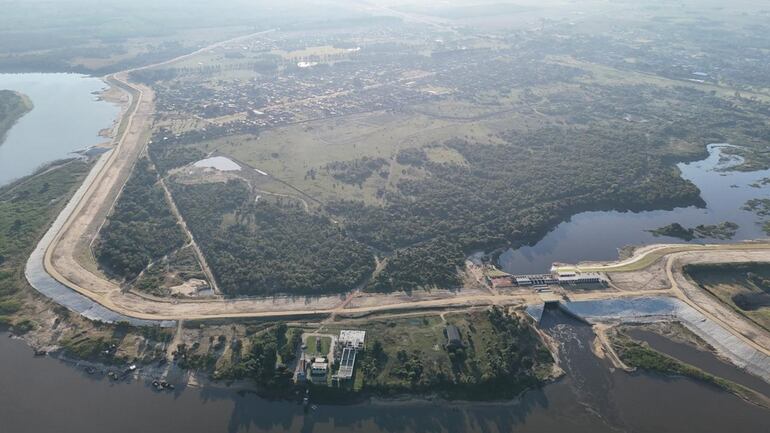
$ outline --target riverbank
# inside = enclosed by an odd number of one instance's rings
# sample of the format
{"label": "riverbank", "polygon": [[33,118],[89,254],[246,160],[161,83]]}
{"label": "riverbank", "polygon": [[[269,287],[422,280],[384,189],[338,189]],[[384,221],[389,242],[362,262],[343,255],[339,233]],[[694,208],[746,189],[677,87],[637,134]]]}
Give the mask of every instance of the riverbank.
{"label": "riverbank", "polygon": [[609,333],[611,345],[622,361],[632,368],[658,373],[667,376],[685,376],[714,386],[731,393],[749,402],[770,409],[770,397],[730,380],[709,373],[700,368],[682,361],[652,348],[646,342],[642,342],[631,337],[626,328],[613,328]]}
{"label": "riverbank", "polygon": [[[770,170],[748,171],[739,171],[735,169],[739,162],[732,158],[725,159],[724,151],[734,147],[724,144],[710,144],[703,149],[705,158],[680,162],[677,166],[683,178],[696,186],[703,201],[703,206],[684,206],[635,212],[603,211],[589,211],[575,214],[554,227],[532,244],[498,253],[491,258],[505,271],[514,274],[542,273],[547,271],[554,262],[569,263],[616,260],[620,250],[629,245],[641,246],[669,242],[683,242],[677,236],[689,232],[688,228],[701,228],[705,238],[684,236],[691,243],[726,243],[767,238],[759,222],[763,219],[744,207],[747,201],[766,196],[768,184],[761,185],[761,180],[770,176]],[[677,222],[682,228],[682,234],[666,230],[656,233],[656,229],[669,226]]]}
{"label": "riverbank", "polygon": [[[139,359],[153,360],[164,354],[162,347],[165,333],[154,328],[140,329],[130,329],[119,326],[111,326],[89,320],[42,296],[30,286],[25,276],[25,264],[34,247],[86,176],[91,172],[93,162],[81,158],[51,163],[33,174],[0,188],[0,232],[5,234],[0,247],[0,322],[9,327],[11,332],[22,338],[37,350],[50,351],[70,347],[84,347],[83,354],[100,354],[101,360],[111,364],[115,360]],[[112,344],[121,343],[120,348],[111,349]]]}
{"label": "riverbank", "polygon": [[34,106],[14,123],[5,136],[5,140],[0,146],[0,186],[34,173],[38,168],[55,160],[72,158],[74,152],[104,143],[106,139],[98,134],[100,130],[111,127],[115,121],[119,112],[117,105],[100,99],[95,95],[105,89],[105,83],[101,79],[74,74],[56,73],[44,73],[12,74],[2,73],[0,77],[0,89],[8,89],[26,96]]}

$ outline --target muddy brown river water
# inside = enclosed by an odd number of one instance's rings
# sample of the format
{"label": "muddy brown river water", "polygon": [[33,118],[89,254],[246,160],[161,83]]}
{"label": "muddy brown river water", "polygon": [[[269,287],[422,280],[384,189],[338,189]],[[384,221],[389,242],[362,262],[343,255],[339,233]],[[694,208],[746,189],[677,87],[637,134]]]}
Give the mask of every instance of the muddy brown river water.
{"label": "muddy brown river water", "polygon": [[393,433],[426,432],[582,432],[589,433],[612,432],[709,432],[754,433],[765,431],[770,422],[770,411],[750,404],[708,385],[683,378],[666,378],[653,375],[612,371],[590,351],[591,329],[559,312],[545,311],[543,325],[561,343],[567,377],[542,389],[528,392],[515,401],[488,403],[430,402],[424,401],[373,402],[348,406],[320,404],[306,414],[297,403],[265,400],[252,394],[218,387],[177,389],[174,393],[157,393],[143,382],[116,383],[90,376],[79,367],[50,358],[34,358],[31,350],[22,342],[0,334],[0,431],[12,433],[69,432],[157,433],[270,432],[353,432]]}

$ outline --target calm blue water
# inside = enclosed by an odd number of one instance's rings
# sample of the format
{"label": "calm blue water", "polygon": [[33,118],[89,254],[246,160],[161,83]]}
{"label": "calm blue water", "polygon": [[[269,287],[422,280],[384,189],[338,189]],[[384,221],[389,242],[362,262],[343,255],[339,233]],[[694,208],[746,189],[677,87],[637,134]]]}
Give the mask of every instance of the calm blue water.
{"label": "calm blue water", "polygon": [[[747,172],[722,171],[738,161],[721,159],[720,145],[709,145],[710,156],[705,160],[678,165],[683,177],[694,183],[701,191],[701,195],[708,206],[700,209],[695,207],[679,208],[670,211],[624,212],[586,212],[575,215],[568,221],[560,224],[535,245],[508,251],[501,255],[499,262],[504,271],[515,273],[547,272],[553,262],[575,263],[581,261],[617,259],[619,248],[628,245],[640,245],[665,242],[683,242],[680,238],[656,237],[647,231],[676,222],[688,227],[704,224],[715,224],[725,221],[736,222],[740,227],[732,241],[762,238],[766,237],[755,214],[739,209],[751,198],[770,197],[770,186],[757,188],[749,186],[760,179],[770,176],[770,170]],[[712,239],[696,240],[691,242],[731,242]]]}
{"label": "calm blue water", "polygon": [[0,74],[0,89],[13,90],[27,95],[33,102],[34,108],[17,122],[9,131],[4,141],[0,145],[0,185],[4,185],[15,179],[30,174],[42,165],[51,161],[71,156],[71,152],[107,141],[107,139],[98,135],[100,130],[111,127],[119,114],[119,106],[99,100],[93,93],[106,88],[105,83],[99,79],[76,74],[26,73],[24,74]]}

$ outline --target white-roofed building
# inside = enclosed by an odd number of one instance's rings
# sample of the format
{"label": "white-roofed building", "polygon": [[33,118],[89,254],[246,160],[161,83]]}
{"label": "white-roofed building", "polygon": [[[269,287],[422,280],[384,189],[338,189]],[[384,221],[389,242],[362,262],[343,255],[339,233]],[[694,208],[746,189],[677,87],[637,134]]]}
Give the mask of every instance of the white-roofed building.
{"label": "white-roofed building", "polygon": [[360,350],[364,348],[365,338],[365,331],[357,330],[341,330],[339,336],[338,343],[343,347],[350,347],[355,349]]}

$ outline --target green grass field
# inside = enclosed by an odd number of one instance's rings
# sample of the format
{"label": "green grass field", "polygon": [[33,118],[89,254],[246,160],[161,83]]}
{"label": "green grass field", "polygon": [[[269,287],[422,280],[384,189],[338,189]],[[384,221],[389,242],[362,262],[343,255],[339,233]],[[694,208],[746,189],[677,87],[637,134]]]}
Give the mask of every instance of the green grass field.
{"label": "green grass field", "polygon": [[[326,337],[308,336],[305,342],[307,348],[305,352],[311,356],[326,356],[329,352],[331,344],[331,337]],[[318,342],[318,341],[320,341],[320,347]],[[316,350],[318,346],[320,349]]]}

